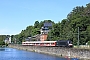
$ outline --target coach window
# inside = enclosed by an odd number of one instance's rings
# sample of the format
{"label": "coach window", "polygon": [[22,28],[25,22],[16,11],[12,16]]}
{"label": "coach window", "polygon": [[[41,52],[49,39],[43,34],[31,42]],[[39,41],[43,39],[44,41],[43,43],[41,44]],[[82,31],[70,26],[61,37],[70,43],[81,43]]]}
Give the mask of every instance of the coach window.
{"label": "coach window", "polygon": [[50,44],[51,46],[51,43]]}
{"label": "coach window", "polygon": [[68,45],[70,43],[68,40]]}
{"label": "coach window", "polygon": [[53,45],[55,43],[50,43]]}

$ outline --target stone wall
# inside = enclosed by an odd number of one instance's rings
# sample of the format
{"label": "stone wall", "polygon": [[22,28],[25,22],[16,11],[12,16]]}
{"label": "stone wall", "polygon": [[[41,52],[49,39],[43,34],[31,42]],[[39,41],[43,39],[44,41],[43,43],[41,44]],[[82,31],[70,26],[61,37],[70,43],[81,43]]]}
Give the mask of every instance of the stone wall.
{"label": "stone wall", "polygon": [[41,53],[52,55],[63,57],[68,57],[75,58],[86,59],[90,59],[90,50],[88,49],[82,49],[70,48],[56,47],[47,47],[33,46],[29,46],[15,45],[9,45],[9,47],[23,50],[36,52]]}

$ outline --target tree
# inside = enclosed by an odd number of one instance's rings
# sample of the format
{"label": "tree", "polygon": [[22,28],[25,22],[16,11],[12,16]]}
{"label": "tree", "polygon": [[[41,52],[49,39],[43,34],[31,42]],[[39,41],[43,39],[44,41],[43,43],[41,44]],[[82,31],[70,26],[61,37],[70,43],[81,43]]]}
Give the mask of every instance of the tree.
{"label": "tree", "polygon": [[26,29],[21,31],[21,33],[17,35],[18,37],[17,36],[17,41],[23,42],[21,41],[25,39],[23,38],[31,37],[35,35],[40,34],[40,30],[42,26],[43,27],[46,22],[52,23],[52,27],[47,27],[51,30],[50,31],[48,34],[48,39],[46,40],[72,40],[74,45],[77,45],[77,40],[78,26],[80,28],[79,33],[80,31],[80,38],[79,36],[80,40],[80,44],[83,45],[89,41],[90,39],[90,3],[85,6],[87,7],[81,6],[77,6],[74,8],[73,9],[67,16],[67,18],[62,20],[61,22],[55,23],[53,23],[55,22],[50,20],[46,20],[39,22],[40,21],[35,21],[34,26],[30,26],[26,27]]}
{"label": "tree", "polygon": [[0,45],[5,45],[5,42],[4,41],[0,41]]}
{"label": "tree", "polygon": [[35,21],[34,26],[34,28],[40,28],[39,23],[39,21]]}

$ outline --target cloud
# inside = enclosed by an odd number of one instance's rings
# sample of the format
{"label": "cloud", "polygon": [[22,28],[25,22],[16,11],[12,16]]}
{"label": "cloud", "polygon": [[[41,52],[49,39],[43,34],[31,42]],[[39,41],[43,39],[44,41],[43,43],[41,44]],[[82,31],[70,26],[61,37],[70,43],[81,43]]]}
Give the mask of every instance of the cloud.
{"label": "cloud", "polygon": [[15,35],[19,33],[16,31],[5,28],[4,29],[0,29],[0,35]]}

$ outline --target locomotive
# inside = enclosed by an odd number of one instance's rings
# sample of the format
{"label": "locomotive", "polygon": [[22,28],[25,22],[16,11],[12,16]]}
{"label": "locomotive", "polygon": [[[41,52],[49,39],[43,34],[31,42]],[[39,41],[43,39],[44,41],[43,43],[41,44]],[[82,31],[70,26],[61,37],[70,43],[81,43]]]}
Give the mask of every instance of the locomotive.
{"label": "locomotive", "polygon": [[72,41],[70,40],[60,40],[56,42],[56,46],[65,47],[73,47]]}
{"label": "locomotive", "polygon": [[73,47],[72,41],[70,40],[60,40],[56,41],[30,41],[22,42],[22,45],[27,46],[53,46],[54,47],[55,46],[59,47],[57,46],[62,47]]}

